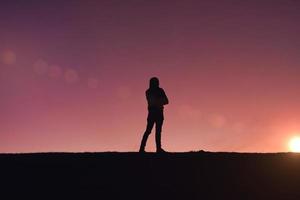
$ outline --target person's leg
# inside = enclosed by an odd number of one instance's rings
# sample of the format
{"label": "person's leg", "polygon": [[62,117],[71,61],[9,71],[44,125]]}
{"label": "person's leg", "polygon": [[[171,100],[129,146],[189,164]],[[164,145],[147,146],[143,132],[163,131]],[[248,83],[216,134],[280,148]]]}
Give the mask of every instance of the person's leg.
{"label": "person's leg", "polygon": [[154,125],[154,120],[150,119],[147,119],[147,124],[146,131],[144,133],[141,143],[139,151],[142,152],[146,151],[145,150],[145,148],[148,137],[150,134]]}
{"label": "person's leg", "polygon": [[163,151],[161,145],[161,135],[163,122],[163,118],[161,118],[157,120],[156,123],[156,133],[155,137],[156,141],[156,146],[157,152],[159,152]]}

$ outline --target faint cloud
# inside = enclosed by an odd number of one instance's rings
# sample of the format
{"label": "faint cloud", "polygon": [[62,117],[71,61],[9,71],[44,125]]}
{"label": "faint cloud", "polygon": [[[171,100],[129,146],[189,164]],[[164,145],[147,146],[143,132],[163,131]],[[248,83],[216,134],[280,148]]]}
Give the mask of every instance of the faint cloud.
{"label": "faint cloud", "polygon": [[128,99],[131,95],[131,91],[129,87],[125,86],[122,86],[117,89],[117,94],[119,98],[124,99]]}
{"label": "faint cloud", "polygon": [[73,69],[67,69],[64,74],[64,77],[67,83],[74,83],[78,81],[79,79],[79,77],[77,71]]}
{"label": "faint cloud", "polygon": [[36,61],[33,66],[35,72],[40,75],[46,74],[48,69],[48,65],[47,62],[41,59],[40,59]]}
{"label": "faint cloud", "polygon": [[16,55],[13,51],[9,50],[7,50],[3,52],[1,56],[1,60],[4,64],[9,65],[11,65],[15,63],[16,61]]}
{"label": "faint cloud", "polygon": [[94,78],[88,78],[88,83],[87,83],[89,88],[95,89],[98,88],[99,83],[98,79]]}
{"label": "faint cloud", "polygon": [[209,122],[213,127],[217,128],[221,128],[225,125],[227,120],[226,119],[223,115],[219,114],[212,114],[209,118]]}
{"label": "faint cloud", "polygon": [[62,71],[61,67],[56,65],[51,65],[49,68],[48,73],[49,77],[53,78],[57,78],[61,77],[63,72]]}

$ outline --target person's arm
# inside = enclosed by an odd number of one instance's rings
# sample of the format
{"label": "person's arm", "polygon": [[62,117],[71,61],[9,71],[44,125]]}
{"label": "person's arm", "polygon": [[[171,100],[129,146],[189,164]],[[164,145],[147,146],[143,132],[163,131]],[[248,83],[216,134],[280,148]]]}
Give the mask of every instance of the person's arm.
{"label": "person's arm", "polygon": [[145,92],[147,101],[149,104],[151,100],[150,101],[150,96],[148,91]]}
{"label": "person's arm", "polygon": [[169,104],[169,101],[167,96],[164,90],[162,90],[163,96],[162,101],[163,105],[165,105]]}

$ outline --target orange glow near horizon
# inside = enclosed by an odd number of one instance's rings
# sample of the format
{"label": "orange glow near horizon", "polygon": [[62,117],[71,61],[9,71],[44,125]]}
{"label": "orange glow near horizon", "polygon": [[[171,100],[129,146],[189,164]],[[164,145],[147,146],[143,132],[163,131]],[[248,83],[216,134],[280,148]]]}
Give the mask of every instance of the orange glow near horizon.
{"label": "orange glow near horizon", "polygon": [[297,153],[300,153],[300,137],[298,136],[294,137],[289,141],[289,147],[290,151]]}

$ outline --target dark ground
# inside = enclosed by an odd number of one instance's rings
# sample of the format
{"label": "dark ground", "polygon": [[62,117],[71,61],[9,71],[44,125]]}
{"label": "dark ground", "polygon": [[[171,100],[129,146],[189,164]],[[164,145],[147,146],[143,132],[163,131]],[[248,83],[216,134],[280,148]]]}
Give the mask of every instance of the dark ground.
{"label": "dark ground", "polygon": [[236,199],[262,199],[266,200],[279,199],[300,199],[300,154],[286,153],[266,154],[222,153],[194,152],[192,153],[172,153],[161,155],[150,153],[143,155],[136,153],[52,153],[30,154],[0,154],[0,195],[10,197],[1,199],[30,199],[34,198],[45,199],[136,199]]}

